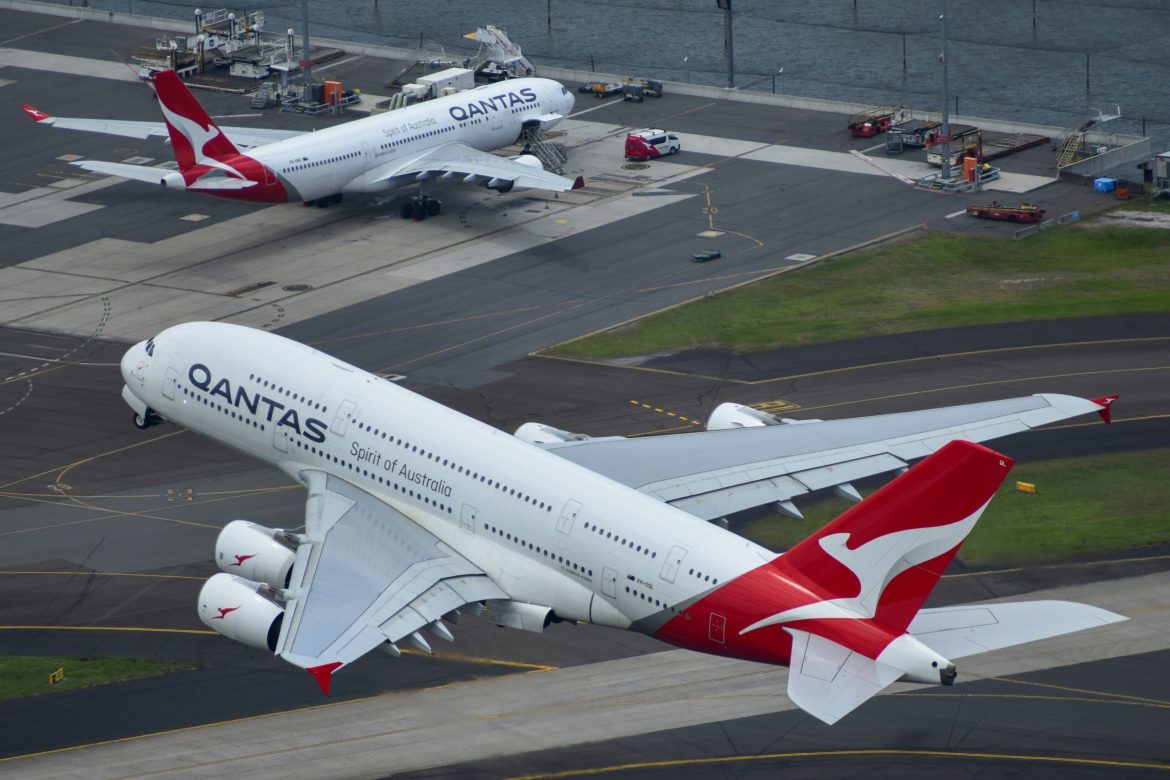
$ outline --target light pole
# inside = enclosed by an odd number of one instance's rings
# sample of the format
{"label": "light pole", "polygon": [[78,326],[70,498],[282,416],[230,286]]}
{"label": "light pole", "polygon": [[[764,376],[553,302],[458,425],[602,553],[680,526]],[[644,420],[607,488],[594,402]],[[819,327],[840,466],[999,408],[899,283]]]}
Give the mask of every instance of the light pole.
{"label": "light pole", "polygon": [[686,82],[690,84],[691,76],[689,66],[689,53],[683,57],[683,62],[686,74]]}
{"label": "light pole", "polygon": [[716,0],[718,8],[725,11],[724,21],[725,33],[725,54],[727,63],[728,77],[728,89],[735,89],[734,76],[733,26],[733,17],[732,0]]}
{"label": "light pole", "polygon": [[949,114],[949,98],[947,34],[946,0],[942,1],[943,12],[940,16],[942,35],[942,52],[940,56],[942,67],[942,127],[941,131],[944,139],[941,152],[942,156],[940,171],[940,179],[950,179],[951,171],[950,156],[951,152],[950,141]]}
{"label": "light pole", "polygon": [[772,93],[775,94],[776,92],[776,75],[782,75],[784,71],[784,67],[780,67],[776,73],[772,74]]}

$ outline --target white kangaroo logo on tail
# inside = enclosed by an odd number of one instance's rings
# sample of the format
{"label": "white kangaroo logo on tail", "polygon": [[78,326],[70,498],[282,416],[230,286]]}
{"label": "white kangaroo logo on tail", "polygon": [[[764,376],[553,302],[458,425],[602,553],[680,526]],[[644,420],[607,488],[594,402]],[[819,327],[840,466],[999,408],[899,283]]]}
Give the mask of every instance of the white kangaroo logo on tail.
{"label": "white kangaroo logo on tail", "polygon": [[187,140],[191,144],[196,163],[205,166],[220,169],[237,178],[247,180],[247,177],[234,168],[228,165],[208,156],[205,152],[205,145],[223,133],[220,129],[213,125],[208,129],[203,127],[197,122],[174,112],[160,100],[160,105],[167,121],[177,129]]}
{"label": "white kangaroo logo on tail", "polygon": [[872,619],[876,613],[877,605],[887,585],[902,572],[937,557],[959,544],[972,529],[986,504],[967,518],[949,525],[908,529],[891,533],[872,540],[854,550],[848,548],[849,533],[830,534],[820,539],[819,544],[826,553],[850,570],[860,583],[859,595],[815,602],[781,612],[752,624],[741,631],[741,635],[762,627],[799,620],[816,619]]}

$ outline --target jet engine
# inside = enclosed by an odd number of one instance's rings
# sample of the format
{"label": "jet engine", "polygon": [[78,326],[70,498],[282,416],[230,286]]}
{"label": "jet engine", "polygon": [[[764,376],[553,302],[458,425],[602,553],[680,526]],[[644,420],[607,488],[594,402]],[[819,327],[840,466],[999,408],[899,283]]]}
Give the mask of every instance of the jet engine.
{"label": "jet engine", "polygon": [[486,619],[500,626],[540,633],[552,623],[555,619],[551,608],[534,604],[509,600],[488,600],[486,604],[486,609],[484,615]]}
{"label": "jet engine", "polygon": [[707,430],[721,430],[750,427],[758,427],[774,425],[788,425],[817,422],[822,420],[797,420],[789,418],[784,418],[747,406],[728,402],[720,404],[711,414],[706,425]]}
{"label": "jet engine", "polygon": [[187,183],[183,175],[178,172],[171,172],[160,178],[160,185],[165,188],[178,189],[183,190],[187,189]]}
{"label": "jet engine", "polygon": [[[485,187],[503,193],[532,189],[529,187],[516,187],[514,179],[510,179],[495,177],[484,183]],[[529,154],[523,154],[509,159],[514,162],[533,169],[543,171],[544,167],[541,161],[536,156]]]}
{"label": "jet engine", "polygon": [[263,582],[275,588],[288,588],[296,553],[281,541],[288,538],[284,531],[265,527],[245,520],[233,520],[224,527],[217,538],[215,558],[217,566],[224,572],[255,582]]}
{"label": "jet engine", "polygon": [[198,614],[203,623],[217,632],[251,647],[275,651],[284,615],[284,609],[265,595],[270,589],[263,584],[252,582],[230,574],[221,573],[213,576],[203,585],[198,598]]}

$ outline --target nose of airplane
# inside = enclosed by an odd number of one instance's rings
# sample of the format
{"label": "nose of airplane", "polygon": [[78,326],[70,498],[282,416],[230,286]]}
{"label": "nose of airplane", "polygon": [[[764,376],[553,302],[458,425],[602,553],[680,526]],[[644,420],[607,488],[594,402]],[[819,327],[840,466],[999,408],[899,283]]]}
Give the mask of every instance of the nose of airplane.
{"label": "nose of airplane", "polygon": [[148,365],[149,357],[146,350],[146,342],[139,342],[127,350],[122,357],[120,364],[121,375],[126,385],[133,388],[140,388],[145,380],[145,370]]}

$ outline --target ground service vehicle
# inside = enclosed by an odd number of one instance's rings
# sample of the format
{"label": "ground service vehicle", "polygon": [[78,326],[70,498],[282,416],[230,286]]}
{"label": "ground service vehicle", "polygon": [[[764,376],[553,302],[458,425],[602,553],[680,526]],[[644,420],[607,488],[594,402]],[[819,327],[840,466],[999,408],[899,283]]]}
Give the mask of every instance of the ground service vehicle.
{"label": "ground service vehicle", "polygon": [[677,153],[681,148],[681,143],[677,135],[661,129],[646,128],[632,132],[627,137],[625,145],[625,155],[627,159],[643,161],[665,155]]}

